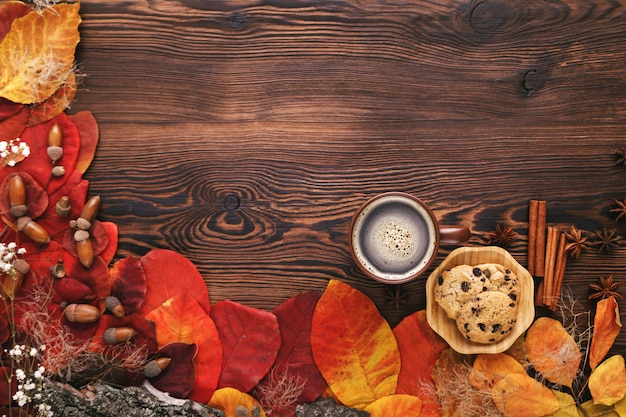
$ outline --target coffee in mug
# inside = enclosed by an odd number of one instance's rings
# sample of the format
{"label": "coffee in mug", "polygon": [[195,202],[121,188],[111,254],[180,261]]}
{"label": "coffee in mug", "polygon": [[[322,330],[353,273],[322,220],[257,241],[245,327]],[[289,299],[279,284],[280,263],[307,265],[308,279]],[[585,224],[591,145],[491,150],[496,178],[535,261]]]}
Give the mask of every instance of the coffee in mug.
{"label": "coffee in mug", "polygon": [[[362,272],[374,279],[386,283],[402,283],[414,279],[427,269],[435,258],[439,248],[441,231],[436,218],[428,206],[418,199],[409,194],[397,192],[391,192],[376,196],[365,203],[353,216],[350,229],[350,249],[354,260]],[[462,227],[446,228],[446,243],[456,242],[461,243],[469,238],[469,229]]]}

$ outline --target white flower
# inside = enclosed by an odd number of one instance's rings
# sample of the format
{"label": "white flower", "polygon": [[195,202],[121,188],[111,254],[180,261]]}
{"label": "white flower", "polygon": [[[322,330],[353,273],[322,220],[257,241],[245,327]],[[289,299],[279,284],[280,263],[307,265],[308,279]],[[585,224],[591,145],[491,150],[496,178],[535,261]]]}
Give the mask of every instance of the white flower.
{"label": "white flower", "polygon": [[38,350],[34,347],[30,349],[29,355],[32,357],[36,356],[38,354]]}
{"label": "white flower", "polygon": [[16,369],[15,373],[18,380],[19,381],[23,381],[26,377],[25,372],[21,369]]}

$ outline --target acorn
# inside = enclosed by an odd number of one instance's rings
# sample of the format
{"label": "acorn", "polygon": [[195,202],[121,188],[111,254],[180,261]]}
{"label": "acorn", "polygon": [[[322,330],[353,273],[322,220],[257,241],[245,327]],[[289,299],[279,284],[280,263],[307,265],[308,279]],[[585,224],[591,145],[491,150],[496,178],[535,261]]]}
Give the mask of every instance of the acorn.
{"label": "acorn", "polygon": [[57,165],[52,168],[52,175],[56,177],[60,177],[64,175],[65,175],[66,171],[64,167],[61,165]]}
{"label": "acorn", "polygon": [[86,304],[70,304],[65,307],[64,312],[65,318],[69,321],[75,323],[92,323],[98,321],[100,317],[100,312],[98,308],[92,305]]}
{"label": "acorn", "polygon": [[56,204],[55,209],[56,213],[61,216],[66,217],[70,214],[71,210],[71,204],[70,200],[68,196],[62,196]]}
{"label": "acorn", "polygon": [[90,223],[94,221],[99,209],[101,200],[99,196],[94,196],[87,200],[81,212],[80,217]]}
{"label": "acorn", "polygon": [[144,375],[148,378],[153,378],[159,375],[169,366],[171,362],[171,358],[167,357],[162,357],[151,361],[147,362],[144,368]]}
{"label": "acorn", "polygon": [[128,342],[137,334],[136,330],[130,327],[119,327],[115,328],[109,328],[103,333],[103,338],[106,343],[111,345],[120,343],[124,343]]}
{"label": "acorn", "polygon": [[61,259],[55,264],[50,267],[51,274],[53,278],[60,279],[65,277],[66,275],[66,270],[63,264],[63,260]]}
{"label": "acorn", "polygon": [[36,243],[41,244],[46,244],[50,242],[50,237],[47,231],[40,225],[34,221],[30,217],[24,216],[17,219],[17,226],[18,230],[24,233],[28,237]]}
{"label": "acorn", "polygon": [[47,152],[49,156],[53,163],[55,163],[61,158],[63,154],[62,141],[62,132],[58,124],[56,122],[50,130],[48,136],[48,145]]}
{"label": "acorn", "polygon": [[93,263],[94,257],[94,250],[92,240],[88,238],[83,240],[76,242],[76,248],[77,256],[80,262],[85,268],[89,269]]}
{"label": "acorn", "polygon": [[111,312],[114,316],[119,317],[125,317],[125,311],[123,306],[118,298],[114,296],[108,296],[105,300],[105,306],[107,310]]}
{"label": "acorn", "polygon": [[11,177],[9,184],[9,191],[10,213],[15,217],[20,217],[24,215],[28,209],[26,205],[26,187],[24,182],[22,178],[19,174],[16,174]]}
{"label": "acorn", "polygon": [[30,270],[30,266],[26,260],[22,259],[14,259],[12,265],[14,270],[14,274],[6,274],[3,281],[0,287],[2,294],[10,299],[13,299],[20,288],[24,277]]}

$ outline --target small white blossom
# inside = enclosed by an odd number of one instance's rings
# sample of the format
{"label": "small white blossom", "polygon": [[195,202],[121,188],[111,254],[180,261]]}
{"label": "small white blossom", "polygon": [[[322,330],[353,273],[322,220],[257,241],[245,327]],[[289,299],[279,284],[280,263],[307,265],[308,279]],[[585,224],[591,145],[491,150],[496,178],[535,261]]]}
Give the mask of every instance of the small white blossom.
{"label": "small white blossom", "polygon": [[25,372],[21,369],[16,369],[15,373],[18,380],[19,381],[23,381],[26,377]]}

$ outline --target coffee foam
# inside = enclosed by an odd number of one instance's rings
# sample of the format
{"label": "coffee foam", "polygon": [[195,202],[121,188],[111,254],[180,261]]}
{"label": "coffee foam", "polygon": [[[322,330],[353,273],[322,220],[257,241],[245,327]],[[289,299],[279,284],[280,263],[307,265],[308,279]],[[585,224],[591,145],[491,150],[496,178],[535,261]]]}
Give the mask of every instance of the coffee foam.
{"label": "coffee foam", "polygon": [[417,202],[401,196],[392,195],[375,200],[361,212],[355,220],[352,238],[352,245],[357,259],[366,270],[378,277],[390,280],[400,280],[413,275],[427,266],[436,248],[434,244],[437,237],[437,230],[428,210]]}

